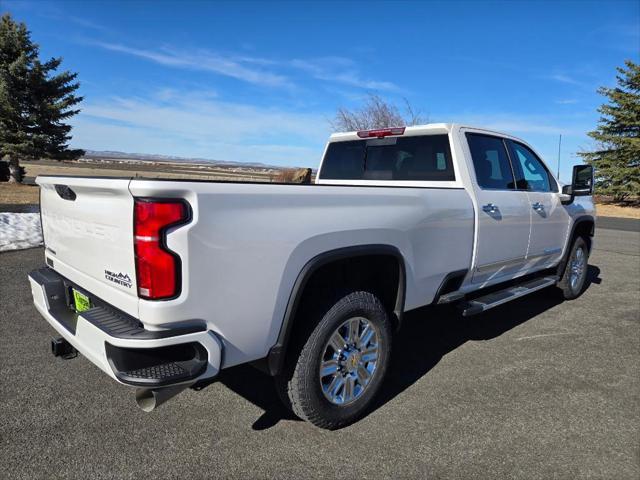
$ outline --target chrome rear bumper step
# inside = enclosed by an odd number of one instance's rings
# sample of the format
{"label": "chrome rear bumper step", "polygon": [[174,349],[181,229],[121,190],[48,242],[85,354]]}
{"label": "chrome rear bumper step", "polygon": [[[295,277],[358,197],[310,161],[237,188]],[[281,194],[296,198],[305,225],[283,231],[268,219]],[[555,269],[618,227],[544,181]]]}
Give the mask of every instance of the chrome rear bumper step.
{"label": "chrome rear bumper step", "polygon": [[521,297],[539,290],[556,284],[558,280],[558,276],[547,276],[536,278],[517,285],[513,285],[502,290],[496,291],[474,299],[463,302],[460,305],[462,311],[462,315],[466,317],[475,315]]}

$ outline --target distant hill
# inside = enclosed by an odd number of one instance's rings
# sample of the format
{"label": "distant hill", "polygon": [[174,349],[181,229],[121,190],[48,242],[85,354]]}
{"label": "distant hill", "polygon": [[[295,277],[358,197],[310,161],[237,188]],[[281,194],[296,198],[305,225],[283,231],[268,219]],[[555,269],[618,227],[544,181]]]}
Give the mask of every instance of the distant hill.
{"label": "distant hill", "polygon": [[83,158],[94,160],[128,161],[137,162],[162,162],[181,163],[202,164],[231,168],[248,168],[271,169],[279,170],[285,167],[264,164],[259,162],[239,162],[209,159],[199,158],[193,158],[156,154],[134,153],[129,153],[117,151],[101,151],[87,150]]}

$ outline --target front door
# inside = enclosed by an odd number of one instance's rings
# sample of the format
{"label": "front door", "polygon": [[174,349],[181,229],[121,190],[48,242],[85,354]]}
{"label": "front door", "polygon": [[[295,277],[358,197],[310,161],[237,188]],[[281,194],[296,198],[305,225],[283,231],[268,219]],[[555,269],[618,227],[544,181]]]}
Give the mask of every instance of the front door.
{"label": "front door", "polygon": [[523,144],[509,140],[508,143],[518,187],[527,191],[531,212],[531,231],[527,256],[528,268],[544,268],[555,264],[559,262],[566,240],[570,223],[570,217],[560,200],[558,193],[558,185],[544,164],[532,150]]}
{"label": "front door", "polygon": [[513,170],[510,163],[505,142],[502,138],[483,134],[467,132],[466,136],[474,168],[476,180],[474,188],[478,204],[476,213],[477,225],[476,260],[472,279],[472,283],[484,283],[498,279],[505,279],[524,268],[525,264],[530,231],[531,209],[527,192],[517,190]]}

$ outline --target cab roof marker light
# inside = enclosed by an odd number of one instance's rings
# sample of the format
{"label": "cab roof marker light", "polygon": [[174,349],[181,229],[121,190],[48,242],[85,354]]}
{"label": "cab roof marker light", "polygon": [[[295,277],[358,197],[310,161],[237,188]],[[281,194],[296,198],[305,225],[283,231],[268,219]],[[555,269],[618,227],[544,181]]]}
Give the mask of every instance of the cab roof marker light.
{"label": "cab roof marker light", "polygon": [[387,136],[398,135],[403,135],[406,127],[394,127],[390,128],[379,129],[367,130],[363,130],[357,132],[358,137],[363,138],[382,138]]}

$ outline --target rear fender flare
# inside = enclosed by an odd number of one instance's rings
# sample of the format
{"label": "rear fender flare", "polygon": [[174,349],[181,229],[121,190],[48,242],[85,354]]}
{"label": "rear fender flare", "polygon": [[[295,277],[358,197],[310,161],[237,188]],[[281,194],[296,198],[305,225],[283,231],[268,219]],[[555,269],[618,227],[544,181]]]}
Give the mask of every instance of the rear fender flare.
{"label": "rear fender flare", "polygon": [[299,273],[289,296],[283,320],[276,343],[269,351],[267,358],[267,369],[272,376],[281,372],[283,367],[287,349],[293,328],[296,313],[298,309],[302,295],[308,282],[319,268],[332,262],[349,258],[372,255],[383,255],[392,256],[397,259],[399,267],[399,282],[394,311],[399,326],[402,321],[406,291],[406,268],[403,256],[397,248],[391,245],[377,244],[362,245],[340,248],[322,253],[314,257],[306,263]]}

